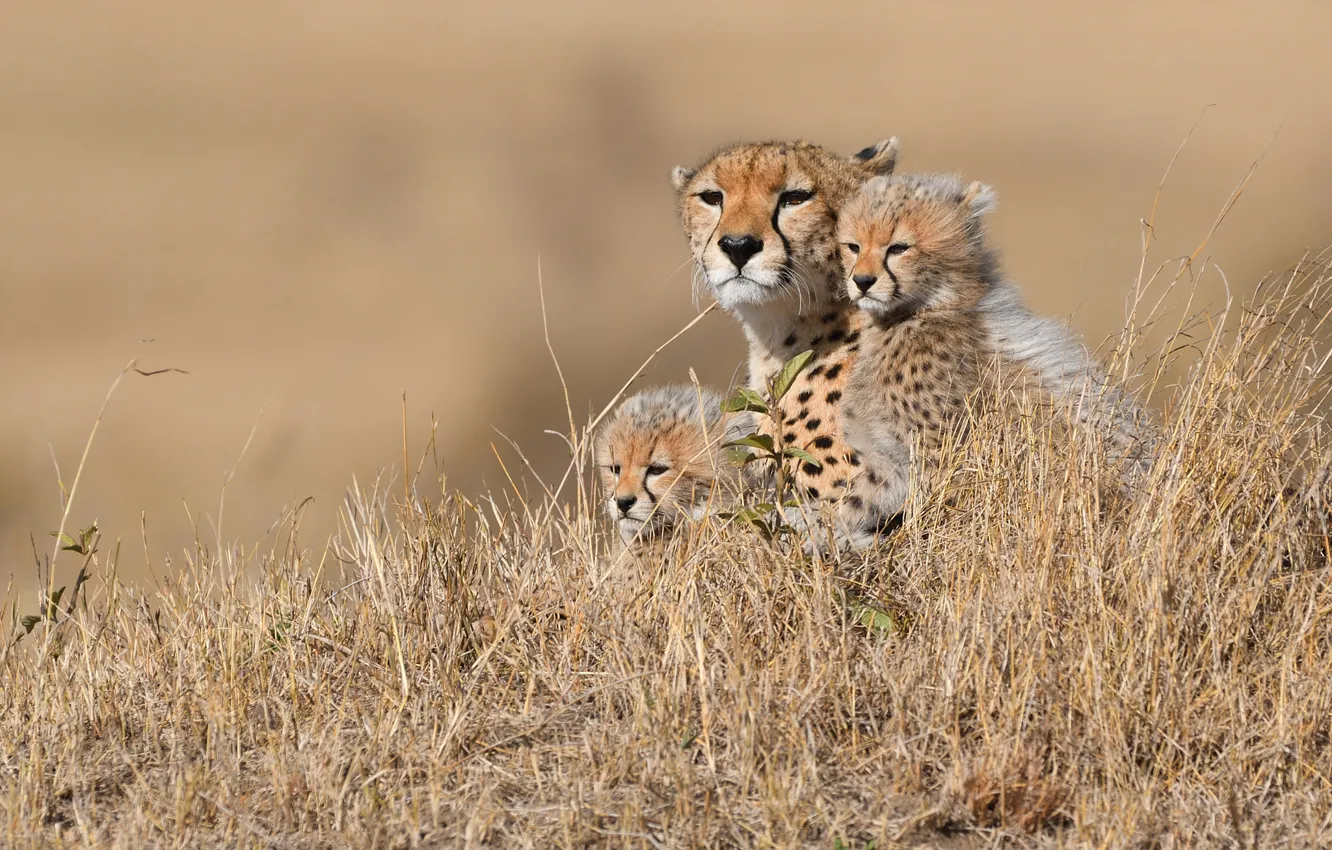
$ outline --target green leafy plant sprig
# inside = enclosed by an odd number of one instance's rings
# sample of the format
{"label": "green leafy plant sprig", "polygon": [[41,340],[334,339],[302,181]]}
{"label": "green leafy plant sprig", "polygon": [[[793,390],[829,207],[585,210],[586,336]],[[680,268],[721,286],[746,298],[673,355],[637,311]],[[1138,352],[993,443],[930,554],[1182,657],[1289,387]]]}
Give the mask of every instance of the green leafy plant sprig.
{"label": "green leafy plant sprig", "polygon": [[765,394],[750,388],[740,388],[722,402],[722,410],[727,413],[748,412],[767,419],[771,424],[769,430],[757,427],[749,434],[724,444],[728,459],[738,467],[756,463],[771,464],[773,485],[770,499],[737,511],[724,513],[723,517],[745,523],[753,527],[768,541],[795,531],[784,519],[782,508],[798,506],[800,502],[794,491],[795,469],[801,463],[821,468],[822,462],[801,447],[786,444],[780,402],[790,390],[799,374],[813,360],[814,352],[807,350],[790,358],[767,384]]}

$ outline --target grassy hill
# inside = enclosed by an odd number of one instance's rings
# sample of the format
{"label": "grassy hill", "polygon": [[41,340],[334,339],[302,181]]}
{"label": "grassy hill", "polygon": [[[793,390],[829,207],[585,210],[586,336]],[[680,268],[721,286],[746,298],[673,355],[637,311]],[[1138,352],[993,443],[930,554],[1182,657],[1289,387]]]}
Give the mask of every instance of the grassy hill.
{"label": "grassy hill", "polygon": [[[1148,357],[1129,331],[1114,358],[1162,401],[1163,441],[1147,483],[1122,494],[1095,434],[1068,433],[1058,415],[1029,400],[981,417],[971,438],[947,456],[942,488],[911,506],[906,525],[877,553],[815,562],[742,528],[702,523],[658,558],[623,558],[610,549],[597,495],[569,476],[571,498],[552,498],[538,481],[474,500],[449,492],[434,499],[400,482],[351,490],[332,546],[306,546],[293,510],[259,550],[199,546],[151,588],[116,580],[142,544],[71,532],[57,562],[66,589],[52,605],[12,599],[0,665],[0,843],[12,847],[94,843],[107,846],[390,847],[645,847],[1326,846],[1332,842],[1332,481],[1325,423],[1332,286],[1324,255],[1263,283],[1250,303],[1180,322],[1166,347]],[[1186,378],[1173,388],[1157,380],[1174,363]]]}

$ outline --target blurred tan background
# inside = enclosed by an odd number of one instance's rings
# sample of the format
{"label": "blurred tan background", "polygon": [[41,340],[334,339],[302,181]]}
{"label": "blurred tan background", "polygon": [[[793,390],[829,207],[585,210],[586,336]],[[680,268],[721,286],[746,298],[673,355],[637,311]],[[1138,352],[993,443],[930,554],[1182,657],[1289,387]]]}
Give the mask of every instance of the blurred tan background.
{"label": "blurred tan background", "polygon": [[[320,544],[349,482],[401,464],[401,394],[406,393],[413,464],[437,415],[440,463],[452,486],[469,493],[504,481],[488,445],[509,434],[544,472],[562,468],[564,447],[541,431],[563,426],[562,396],[542,340],[536,268],[540,256],[553,336],[578,414],[601,406],[644,357],[695,314],[667,171],[731,140],[800,136],[850,152],[891,133],[903,138],[903,169],[955,169],[994,184],[1001,198],[993,228],[1010,270],[1039,309],[1068,317],[1096,343],[1117,327],[1139,262],[1140,227],[1168,159],[1206,104],[1213,104],[1173,172],[1158,218],[1158,258],[1191,251],[1240,177],[1284,121],[1275,146],[1209,252],[1239,289],[1332,239],[1332,7],[1325,2],[1023,3],[468,3],[80,1],[7,4],[0,16],[0,574],[29,585],[34,574],[29,534],[46,553],[61,513],[53,453],[68,484],[105,389],[126,361],[190,373],[127,377],[110,403],[70,519],[75,528],[97,518],[109,538],[125,538],[124,573],[143,572],[140,518],[145,513],[154,568],[191,541],[190,514],[210,542],[221,485],[258,417],[254,441],[227,491],[223,537],[254,545],[284,508],[310,495],[303,539]],[[744,353],[739,328],[717,313],[668,350],[647,379],[728,381]]]}

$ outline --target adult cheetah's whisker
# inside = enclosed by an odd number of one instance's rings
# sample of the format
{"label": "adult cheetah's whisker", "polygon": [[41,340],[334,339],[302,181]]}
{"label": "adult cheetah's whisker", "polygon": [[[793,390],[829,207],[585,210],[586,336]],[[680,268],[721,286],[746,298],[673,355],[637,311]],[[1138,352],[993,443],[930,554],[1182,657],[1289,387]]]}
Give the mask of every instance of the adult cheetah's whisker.
{"label": "adult cheetah's whisker", "polygon": [[792,279],[794,284],[808,294],[811,305],[821,299],[817,299],[817,289],[827,276],[812,268],[803,260],[792,258],[791,263],[793,272]]}
{"label": "adult cheetah's whisker", "polygon": [[703,271],[695,265],[691,271],[691,305],[697,310],[701,299],[707,290],[707,284],[706,277]]}

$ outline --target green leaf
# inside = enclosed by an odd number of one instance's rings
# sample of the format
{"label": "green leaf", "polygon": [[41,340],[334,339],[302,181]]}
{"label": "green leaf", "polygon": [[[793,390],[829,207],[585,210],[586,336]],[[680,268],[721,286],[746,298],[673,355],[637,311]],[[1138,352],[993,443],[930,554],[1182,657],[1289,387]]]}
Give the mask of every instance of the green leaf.
{"label": "green leaf", "polygon": [[67,587],[63,586],[54,592],[48,600],[46,618],[53,621],[57,618],[57,608],[66,588]]}
{"label": "green leaf", "polygon": [[834,842],[833,850],[848,850],[848,849],[839,836]]}
{"label": "green leaf", "polygon": [[738,388],[734,394],[721,403],[721,411],[726,412],[735,412],[748,411],[766,414],[769,412],[769,407],[758,393],[748,388]]}
{"label": "green leaf", "polygon": [[88,554],[91,541],[97,530],[96,523],[80,532],[80,540],[76,540],[68,534],[63,532],[50,532],[50,536],[57,537],[61,544],[60,551],[72,551],[82,555]]}
{"label": "green leaf", "polygon": [[772,455],[758,453],[743,447],[733,446],[726,449],[723,453],[724,458],[730,463],[735,466],[742,467],[747,465],[756,461],[772,459]]}
{"label": "green leaf", "polygon": [[759,505],[745,508],[741,510],[727,515],[730,520],[744,523],[752,527],[766,540],[772,540],[772,530],[769,525],[767,518],[771,511],[771,505]]}
{"label": "green leaf", "polygon": [[806,451],[796,447],[787,447],[783,449],[783,454],[788,456],[795,457],[808,463],[812,464],[821,469],[822,467],[822,462]]}
{"label": "green leaf", "polygon": [[741,447],[732,446],[724,450],[723,455],[726,461],[735,466],[743,466],[760,457]]}
{"label": "green leaf", "polygon": [[27,615],[20,620],[25,630],[25,634],[30,634],[35,627],[42,619],[42,617],[35,615]]}
{"label": "green leaf", "polygon": [[853,597],[849,600],[851,609],[858,622],[871,631],[883,634],[900,634],[903,630],[902,624],[893,614],[878,606]]}
{"label": "green leaf", "polygon": [[732,513],[731,517],[740,521],[752,523],[756,521],[764,521],[770,509],[765,510],[763,506],[755,506],[753,507],[746,507],[739,511]]}
{"label": "green leaf", "polygon": [[789,390],[798,375],[808,364],[813,359],[814,353],[811,349],[796,355],[786,362],[773,381],[771,395],[774,401],[781,400]]}
{"label": "green leaf", "polygon": [[751,435],[723,444],[722,448],[742,447],[741,446],[761,449],[770,453],[775,452],[775,446],[771,436],[764,434],[751,434]]}
{"label": "green leaf", "polygon": [[899,629],[898,625],[891,615],[883,611],[871,608],[864,608],[860,616],[860,622],[868,628],[886,634],[897,633]]}

